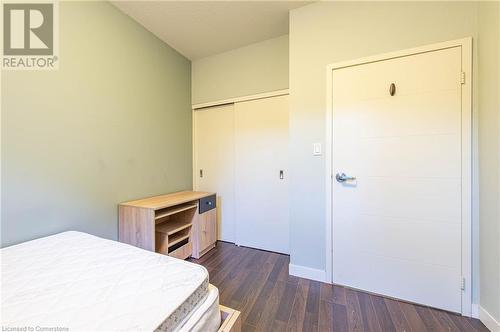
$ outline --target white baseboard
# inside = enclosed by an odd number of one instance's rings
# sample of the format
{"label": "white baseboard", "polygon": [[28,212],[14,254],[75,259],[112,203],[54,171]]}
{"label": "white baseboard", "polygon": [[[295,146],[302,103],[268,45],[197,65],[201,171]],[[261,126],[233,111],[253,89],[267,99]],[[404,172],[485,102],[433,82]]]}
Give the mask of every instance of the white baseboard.
{"label": "white baseboard", "polygon": [[479,318],[482,323],[492,332],[500,332],[500,323],[492,316],[482,307],[479,307]]}
{"label": "white baseboard", "polygon": [[289,274],[295,276],[308,279],[317,281],[326,282],[326,272],[325,270],[321,270],[299,265],[289,264]]}

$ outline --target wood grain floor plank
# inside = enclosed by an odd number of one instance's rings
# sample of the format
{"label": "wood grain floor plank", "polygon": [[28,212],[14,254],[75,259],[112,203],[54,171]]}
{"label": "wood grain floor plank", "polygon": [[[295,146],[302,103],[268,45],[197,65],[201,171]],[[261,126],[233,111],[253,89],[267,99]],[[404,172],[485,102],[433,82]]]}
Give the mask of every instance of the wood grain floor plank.
{"label": "wood grain floor plank", "polygon": [[285,263],[278,276],[278,280],[284,281],[297,285],[300,278],[289,274],[289,259],[287,259]]}
{"label": "wood grain floor plank", "polygon": [[232,272],[228,273],[223,281],[223,284],[226,285],[222,290],[219,290],[219,299],[222,305],[230,305],[231,300],[233,297],[235,292],[240,288],[239,285],[243,283],[246,275],[246,273],[239,272],[235,272],[231,271]]}
{"label": "wood grain floor plank", "polygon": [[384,301],[385,303],[393,323],[397,331],[410,331],[411,329],[409,324],[404,314],[403,313],[398,301],[389,298],[385,298]]}
{"label": "wood grain floor plank", "polygon": [[346,306],[335,303],[332,304],[333,308],[333,331],[336,332],[345,332],[349,331],[348,324],[348,319]]}
{"label": "wood grain floor plank", "polygon": [[350,289],[337,285],[330,285],[288,275],[289,257],[285,255],[243,247],[239,247],[229,243],[219,242],[215,248],[198,260],[189,260],[205,266],[209,272],[210,282],[219,288],[220,303],[241,311],[242,330],[251,332],[258,331],[332,331],[336,332],[349,331],[385,332],[396,331],[405,331],[421,332],[432,331],[487,332],[486,327],[478,320],[464,317],[451,313]]}
{"label": "wood grain floor plank", "polygon": [[306,305],[306,310],[311,313],[315,313],[319,312],[319,308],[320,288],[320,282],[311,280],[309,284],[309,290]]}
{"label": "wood grain floor plank", "polygon": [[282,269],[283,269],[285,264],[287,264],[287,260],[288,260],[287,256],[282,255],[282,256],[279,257],[270,274],[268,278],[269,281],[277,281],[278,279],[279,274],[280,274]]}
{"label": "wood grain floor plank", "polygon": [[301,331],[304,323],[304,318],[306,310],[306,303],[308,295],[309,289],[309,280],[304,279],[300,279],[297,286],[297,291],[295,295],[294,303],[292,309],[289,321],[287,327],[287,331]]}
{"label": "wood grain floor plank", "polygon": [[341,286],[335,285],[333,285],[333,302],[338,304],[345,305],[346,305],[346,299],[345,292],[345,288]]}
{"label": "wood grain floor plank", "polygon": [[281,300],[280,305],[276,314],[276,319],[286,323],[289,321],[291,313],[295,298],[295,295],[297,290],[298,284],[286,282],[285,290],[283,296]]}
{"label": "wood grain floor plank", "polygon": [[363,325],[366,331],[371,332],[382,332],[374,307],[369,294],[362,292],[356,292],[362,315],[363,319]]}
{"label": "wood grain floor plank", "polygon": [[268,296],[272,291],[274,287],[274,283],[269,281],[265,282],[265,283],[251,309],[246,318],[246,322],[255,326],[257,325],[261,318],[262,312],[265,305],[267,301]]}
{"label": "wood grain floor plank", "polygon": [[[267,272],[268,269],[269,273],[271,271],[271,267],[275,264],[276,260],[280,257],[276,255],[276,254],[268,252],[259,252],[259,253],[258,257],[254,260],[252,266],[251,264],[250,269],[254,269],[260,271],[262,271],[265,266]],[[265,263],[272,259],[272,264],[267,264]],[[273,261],[273,256],[276,256],[274,260]]]}
{"label": "wood grain floor plank", "polygon": [[218,245],[215,249],[217,250],[218,254],[211,259],[207,260],[204,265],[207,269],[212,268],[216,269],[221,269],[221,267],[219,268],[218,265],[229,265],[232,261],[235,256],[239,255],[240,252],[238,247],[234,246],[235,247],[231,248],[226,244],[222,245]]}
{"label": "wood grain floor plank", "polygon": [[268,272],[268,276],[269,275],[275,266],[277,262],[281,255],[280,255],[273,253],[268,253],[267,258],[264,262],[262,266],[261,265],[260,270],[264,270]]}
{"label": "wood grain floor plank", "polygon": [[381,328],[384,332],[391,332],[396,331],[394,324],[385,303],[384,298],[377,296],[371,295],[371,299]]}
{"label": "wood grain floor plank", "polygon": [[349,331],[354,332],[361,332],[365,330],[362,314],[360,306],[358,299],[357,292],[351,289],[347,289],[345,293],[346,297],[346,305],[348,321]]}
{"label": "wood grain floor plank", "polygon": [[462,316],[453,314],[449,314],[450,319],[452,320],[459,329],[461,331],[469,331],[474,332],[478,331],[485,332],[489,332],[489,331],[479,320],[467,318]]}
{"label": "wood grain floor plank", "polygon": [[287,327],[287,323],[284,322],[279,320],[275,320],[270,330],[269,331],[283,332],[286,331]]}
{"label": "wood grain floor plank", "polygon": [[253,251],[249,248],[245,248],[245,251],[247,251],[246,255],[252,257],[248,259],[247,259],[245,264],[242,267],[245,269],[252,270],[257,268],[261,262],[265,261],[267,254],[266,252]]}
{"label": "wood grain floor plank", "polygon": [[[203,264],[209,271],[209,279],[211,283],[218,287],[222,284],[223,280],[225,280],[228,274],[235,271],[234,267],[237,262],[242,258],[243,252],[239,250],[235,247],[232,255],[230,250],[221,251],[220,254],[213,257],[213,261],[211,260],[206,262],[206,264]],[[221,259],[228,261],[223,265]],[[211,268],[216,273],[210,273]],[[218,247],[212,250],[219,251]],[[191,260],[195,262],[195,260]],[[211,262],[216,261],[213,263]]]}
{"label": "wood grain floor plank", "polygon": [[267,279],[278,257],[271,255],[267,255],[265,263],[257,277],[251,285],[241,285],[241,287],[248,287],[251,291],[247,293],[247,295],[240,303],[240,309],[243,321],[245,321],[250,313],[254,305],[262,291],[263,288],[266,284]]}
{"label": "wood grain floor plank", "polygon": [[257,323],[257,330],[262,331],[272,331],[275,320],[276,314],[282,297],[285,290],[285,282],[277,281],[274,285],[272,291],[269,295],[265,304],[263,308],[261,308],[262,313],[258,322]]}
{"label": "wood grain floor plank", "polygon": [[261,290],[264,286],[267,279],[268,273],[265,271],[252,271],[248,273],[253,275],[254,279],[249,281],[249,283],[247,284],[240,285],[240,288],[245,290],[241,293],[242,297],[231,298],[229,306],[234,309],[241,311],[242,317],[245,320],[251,308],[255,302]]}
{"label": "wood grain floor plank", "polygon": [[319,326],[319,312],[320,290],[320,282],[316,281],[310,281],[308,294],[306,302],[306,312],[304,318],[303,331],[317,331]]}
{"label": "wood grain floor plank", "polygon": [[[476,331],[483,332],[489,332],[489,330],[480,320],[476,319],[460,317],[470,324]],[[452,315],[451,313],[450,316]]]}
{"label": "wood grain floor plank", "polygon": [[333,302],[330,301],[320,300],[319,311],[319,331],[324,332],[332,332],[333,330]]}
{"label": "wood grain floor plank", "polygon": [[[245,283],[246,278],[249,271],[245,269],[230,269],[229,274],[228,272],[222,282],[227,286],[220,290],[219,293],[220,300],[222,304],[229,305],[235,293],[239,291]],[[248,263],[255,258],[255,252],[249,253],[246,252],[247,248],[245,248],[240,257],[242,257],[239,261],[242,267]]]}
{"label": "wood grain floor plank", "polygon": [[235,302],[240,303],[246,298],[251,289],[250,287],[242,286],[243,285],[252,285],[258,277],[259,273],[260,272],[256,270],[252,270],[245,273],[243,282],[240,285],[236,280],[237,287],[231,297],[231,302]]}
{"label": "wood grain floor plank", "polygon": [[325,301],[333,303],[333,285],[325,283],[321,283],[320,292],[320,299],[321,301]]}
{"label": "wood grain floor plank", "polygon": [[459,327],[455,324],[447,312],[439,310],[430,310],[430,312],[438,322],[442,328],[446,331],[459,331]]}
{"label": "wood grain floor plank", "polygon": [[400,302],[399,304],[402,311],[410,327],[411,331],[417,332],[420,331],[425,331],[426,328],[417,311],[414,305],[404,302]]}
{"label": "wood grain floor plank", "polygon": [[456,317],[450,316],[450,318],[455,324],[458,328],[458,331],[465,331],[476,332],[476,329],[466,321],[462,320],[463,317],[461,317],[457,315]]}
{"label": "wood grain floor plank", "polygon": [[245,323],[243,323],[242,326],[242,332],[253,332],[257,331],[256,327],[253,326],[249,324]]}
{"label": "wood grain floor plank", "polygon": [[314,313],[306,312],[304,316],[304,322],[302,327],[302,331],[306,331],[315,332],[319,331],[319,312],[318,314]]}
{"label": "wood grain floor plank", "polygon": [[421,306],[416,306],[416,309],[425,326],[426,326],[426,331],[445,331],[445,329],[434,317],[429,308]]}

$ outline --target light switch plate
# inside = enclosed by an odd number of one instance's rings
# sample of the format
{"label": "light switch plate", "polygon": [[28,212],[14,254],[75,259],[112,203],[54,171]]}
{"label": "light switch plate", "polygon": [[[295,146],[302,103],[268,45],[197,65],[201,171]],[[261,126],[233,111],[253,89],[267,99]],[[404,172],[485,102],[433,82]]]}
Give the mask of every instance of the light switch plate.
{"label": "light switch plate", "polygon": [[313,155],[316,156],[320,156],[322,153],[322,147],[321,143],[313,143]]}

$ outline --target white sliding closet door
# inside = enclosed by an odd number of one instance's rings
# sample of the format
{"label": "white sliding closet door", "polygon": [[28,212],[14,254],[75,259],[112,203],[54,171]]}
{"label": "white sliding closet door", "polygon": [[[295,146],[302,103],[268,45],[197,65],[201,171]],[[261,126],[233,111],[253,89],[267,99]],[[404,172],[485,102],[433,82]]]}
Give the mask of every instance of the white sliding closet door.
{"label": "white sliding closet door", "polygon": [[288,95],[235,103],[234,105],[235,119],[235,184],[236,206],[236,243],[245,246],[284,253],[289,253],[289,222],[288,199],[288,175],[287,170],[288,148]]}
{"label": "white sliding closet door", "polygon": [[217,205],[218,239],[235,243],[234,194],[234,117],[233,104],[215,107],[198,110],[194,112],[194,172],[194,184],[195,190],[217,192]]}

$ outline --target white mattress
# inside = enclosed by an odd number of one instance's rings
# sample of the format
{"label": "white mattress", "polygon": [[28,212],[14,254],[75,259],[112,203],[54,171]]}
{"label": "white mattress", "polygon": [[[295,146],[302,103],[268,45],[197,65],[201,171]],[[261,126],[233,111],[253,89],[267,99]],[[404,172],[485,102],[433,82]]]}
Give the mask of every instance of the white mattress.
{"label": "white mattress", "polygon": [[217,331],[221,322],[221,314],[219,306],[219,294],[217,288],[210,284],[208,295],[198,308],[194,310],[190,316],[182,323],[179,329],[180,332],[202,332]]}
{"label": "white mattress", "polygon": [[[2,263],[2,325],[9,327],[39,326],[77,330],[136,331],[140,330],[151,331],[165,325],[166,319],[183,321],[178,309],[187,302],[201,309],[200,303],[207,297],[208,287],[208,272],[202,266],[144,250],[118,242],[102,239],[88,234],[77,232],[65,232],[1,249]],[[204,293],[199,291],[204,285],[206,289]]]}

